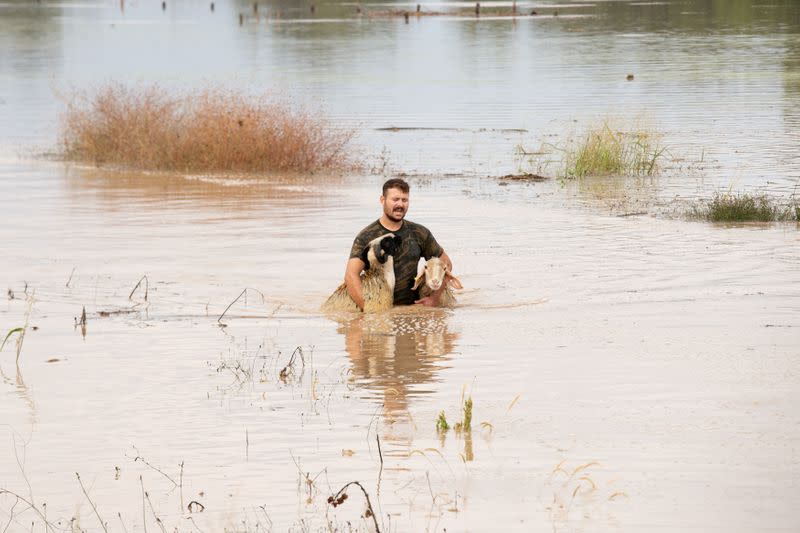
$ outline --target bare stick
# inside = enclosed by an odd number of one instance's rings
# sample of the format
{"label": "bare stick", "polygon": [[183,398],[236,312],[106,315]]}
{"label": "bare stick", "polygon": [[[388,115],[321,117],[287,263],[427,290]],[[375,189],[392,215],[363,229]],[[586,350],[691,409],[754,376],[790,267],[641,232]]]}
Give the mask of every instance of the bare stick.
{"label": "bare stick", "polygon": [[184,465],[184,461],[182,460],[180,464],[179,486],[180,496],[180,510],[182,513],[183,509],[183,501],[184,501],[183,497],[182,482]]}
{"label": "bare stick", "polygon": [[185,518],[191,521],[193,525],[200,533],[204,533],[197,525],[193,517],[190,516]]}
{"label": "bare stick", "polygon": [[9,511],[9,520],[4,529],[3,528],[3,533],[7,533],[6,532],[10,526],[14,519],[14,510],[19,502],[19,498],[17,498],[14,504]]}
{"label": "bare stick", "polygon": [[166,530],[163,524],[163,523],[156,513],[154,509],[148,493],[145,490],[144,494],[148,504],[155,519],[157,523],[160,527],[162,531],[162,533],[166,533]]}
{"label": "bare stick", "polygon": [[143,280],[145,283],[145,291],[144,300],[147,301],[148,299],[149,285],[149,281],[146,275],[143,275],[137,283],[129,295],[129,300],[131,300],[134,293],[139,287]]}
{"label": "bare stick", "polygon": [[108,533],[108,529],[100,516],[96,506],[92,501],[89,496],[84,486],[78,473],[76,471],[76,476],[78,480],[83,492],[93,509],[101,525],[106,533]]}
{"label": "bare stick", "polygon": [[262,292],[256,289],[250,288],[245,288],[226,308],[223,312],[218,318],[218,322],[221,322],[221,320],[230,308],[243,296],[245,296],[247,291],[250,290],[257,292],[262,297],[262,301],[266,299]]}
{"label": "bare stick", "polygon": [[[299,353],[301,359],[303,371],[305,367],[305,360],[302,348],[299,345],[293,352],[286,366],[280,371],[279,376],[284,381],[289,375],[292,370],[295,359],[297,354]],[[302,378],[302,371],[301,373],[301,380]]]}
{"label": "bare stick", "polygon": [[15,497],[29,506],[42,520],[45,524],[46,530],[50,530],[55,531],[53,524],[48,521],[46,517],[32,501],[30,501],[16,493],[12,491],[2,488],[0,488],[0,495],[4,494],[8,494]]}
{"label": "bare stick", "polygon": [[125,533],[128,533],[127,528],[121,516],[121,514],[122,513],[118,512],[118,516],[120,520],[122,526]]}
{"label": "bare stick", "polygon": [[376,437],[378,450],[381,464],[381,470],[383,467],[384,460],[383,462],[383,460],[379,436],[376,431]]}
{"label": "bare stick", "polygon": [[334,505],[334,507],[341,504],[346,497],[345,491],[349,486],[354,485],[358,486],[364,495],[367,503],[368,511],[374,522],[376,533],[380,533],[380,528],[378,524],[377,519],[368,494],[362,485],[357,481],[351,481],[343,486],[334,496],[329,497],[328,503]]}
{"label": "bare stick", "polygon": [[74,266],[67,281],[65,285],[66,288],[68,288],[76,268]]}
{"label": "bare stick", "polygon": [[140,482],[142,494],[142,513],[144,533],[146,533],[147,532],[145,508],[145,493],[143,485],[142,477],[140,474],[139,479],[140,477]]}
{"label": "bare stick", "polygon": [[[135,448],[137,455],[134,459],[134,462],[139,461],[143,462],[146,465],[155,471],[159,473],[169,480],[173,484],[173,488],[180,486],[173,478],[157,467],[148,462],[144,457],[138,455],[138,449],[134,445],[134,450]],[[181,467],[182,469],[182,462]]]}

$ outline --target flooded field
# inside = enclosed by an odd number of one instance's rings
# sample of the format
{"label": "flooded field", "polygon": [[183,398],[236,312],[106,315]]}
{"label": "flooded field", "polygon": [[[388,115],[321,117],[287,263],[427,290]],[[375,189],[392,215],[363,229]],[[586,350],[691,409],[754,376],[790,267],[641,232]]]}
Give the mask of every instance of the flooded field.
{"label": "flooded field", "polygon": [[[423,3],[420,10],[445,14],[415,17],[415,4],[317,2],[314,13],[295,2],[200,4],[192,2],[1,3],[0,11],[0,233],[0,335],[25,327],[17,361],[18,332],[0,352],[0,524],[7,531],[350,531],[797,531],[800,519],[792,504],[800,479],[800,232],[795,224],[723,225],[684,220],[682,204],[724,189],[791,197],[800,179],[800,12],[794,2],[516,3],[525,17],[506,17],[512,3],[483,3],[478,19],[471,3]],[[243,176],[140,173],[62,164],[37,155],[55,149],[60,103],[53,92],[111,81],[160,83],[173,89],[221,83],[251,91],[274,90],[324,111],[345,128],[355,128],[368,169],[339,176]],[[399,173],[412,183],[410,219],[428,226],[450,255],[463,286],[456,309],[397,308],[386,314],[330,317],[317,309],[339,282],[354,234],[379,215],[380,184]],[[627,121],[644,117],[673,154],[660,177],[572,182],[502,180],[503,174],[540,170],[540,162],[514,156],[561,140],[604,115]],[[467,399],[472,400],[470,429],[455,430]],[[340,506],[328,501],[354,480]],[[412,10],[410,20],[380,12]],[[452,429],[436,431],[442,411]]]}

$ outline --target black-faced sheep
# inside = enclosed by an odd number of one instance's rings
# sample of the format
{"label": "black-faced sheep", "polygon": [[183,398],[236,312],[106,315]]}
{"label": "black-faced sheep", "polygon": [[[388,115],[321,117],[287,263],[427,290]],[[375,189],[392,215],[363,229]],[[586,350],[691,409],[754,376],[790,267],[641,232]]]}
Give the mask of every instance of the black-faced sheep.
{"label": "black-faced sheep", "polygon": [[[364,312],[377,312],[389,310],[393,305],[393,295],[395,283],[393,256],[400,244],[400,237],[389,232],[371,241],[362,252],[361,257],[367,267],[366,272],[361,276],[364,301]],[[356,312],[361,311],[348,293],[346,284],[342,283],[325,302],[320,309],[325,312],[339,312],[343,311]]]}
{"label": "black-faced sheep", "polygon": [[453,294],[453,289],[462,289],[463,287],[460,281],[453,275],[449,271],[442,260],[436,256],[426,261],[424,269],[415,279],[414,289],[420,288],[420,298],[425,298],[440,289],[444,283],[445,288],[440,297],[439,304],[440,307],[454,307],[456,304],[456,300]]}

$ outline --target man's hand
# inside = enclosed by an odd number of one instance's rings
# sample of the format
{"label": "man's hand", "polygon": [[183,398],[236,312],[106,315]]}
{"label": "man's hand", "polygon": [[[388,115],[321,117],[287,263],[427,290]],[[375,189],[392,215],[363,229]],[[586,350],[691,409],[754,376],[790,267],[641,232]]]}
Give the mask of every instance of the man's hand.
{"label": "man's hand", "polygon": [[438,300],[432,295],[425,297],[415,301],[415,305],[420,305],[432,307],[436,307],[438,304]]}
{"label": "man's hand", "polygon": [[438,290],[430,295],[415,301],[415,304],[424,306],[435,307],[439,306],[441,297],[445,289],[445,283]]}

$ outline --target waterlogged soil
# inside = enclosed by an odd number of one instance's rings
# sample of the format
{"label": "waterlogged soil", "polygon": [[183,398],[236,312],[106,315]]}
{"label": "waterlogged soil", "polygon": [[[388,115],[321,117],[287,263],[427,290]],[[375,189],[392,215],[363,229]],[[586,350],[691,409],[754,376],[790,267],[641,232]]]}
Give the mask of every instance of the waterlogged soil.
{"label": "waterlogged soil", "polygon": [[[115,531],[157,530],[156,515],[169,530],[236,531],[374,527],[359,487],[350,486],[348,499],[334,509],[326,500],[349,481],[359,481],[368,494],[382,531],[460,530],[637,531],[656,528],[706,531],[797,530],[792,494],[800,475],[795,449],[799,443],[800,235],[793,225],[722,227],[642,216],[620,217],[559,203],[562,193],[554,182],[500,184],[467,178],[413,179],[410,218],[429,227],[446,248],[465,287],[454,310],[406,308],[371,316],[323,316],[316,309],[340,280],[354,233],[378,215],[376,196],[383,176],[346,176],[321,187],[304,179],[229,178],[134,175],[15,161],[0,168],[0,208],[18,224],[3,231],[3,301],[0,320],[6,330],[29,323],[17,367],[14,360],[15,336],[2,352],[0,485],[34,503],[58,526],[100,531],[98,515]],[[13,495],[0,495],[1,518],[16,532],[42,520]],[[470,431],[437,433],[434,422],[443,411],[451,427],[463,419],[463,398],[474,401]]]}
{"label": "waterlogged soil", "polygon": [[[753,2],[745,8],[697,1],[516,4],[537,17],[493,17],[511,3],[481,4],[490,16],[470,17],[471,2],[422,5],[437,17],[371,18],[366,12],[412,8],[388,1],[365,6],[361,17],[350,3],[319,1],[314,14],[297,2],[250,3],[151,3],[0,3],[0,284],[0,334],[25,327],[17,361],[18,333],[0,351],[0,528],[11,531],[42,531],[45,518],[57,530],[160,531],[368,530],[395,531],[798,531],[795,503],[800,471],[800,233],[796,224],[717,225],[684,220],[685,207],[720,190],[760,192],[784,200],[797,193],[800,33],[794,2]],[[318,106],[338,124],[359,131],[353,149],[368,161],[366,175],[281,177],[137,173],[69,166],[30,156],[53,150],[64,91],[95,86],[104,80],[158,84],[177,91],[220,82],[255,94],[269,89]],[[453,260],[464,289],[454,310],[399,308],[376,316],[323,316],[317,308],[340,282],[353,236],[378,216],[379,185],[391,175],[404,175],[412,184],[410,219],[429,227]],[[560,182],[555,177],[560,146],[601,116],[628,126],[641,119],[669,148],[661,176]],[[352,480],[345,500],[333,507],[327,499]],[[463,428],[465,399],[473,399],[470,428]],[[441,434],[435,425],[442,412],[452,429]]]}

